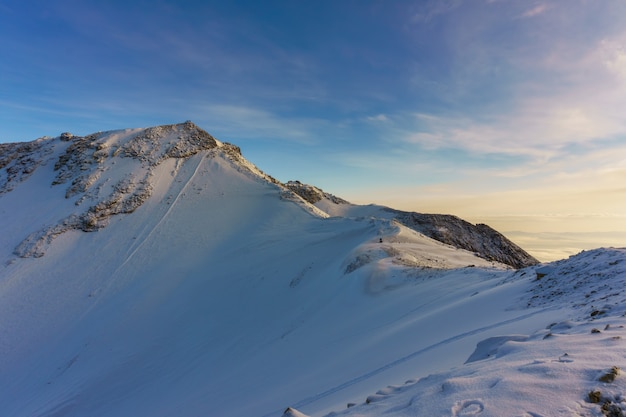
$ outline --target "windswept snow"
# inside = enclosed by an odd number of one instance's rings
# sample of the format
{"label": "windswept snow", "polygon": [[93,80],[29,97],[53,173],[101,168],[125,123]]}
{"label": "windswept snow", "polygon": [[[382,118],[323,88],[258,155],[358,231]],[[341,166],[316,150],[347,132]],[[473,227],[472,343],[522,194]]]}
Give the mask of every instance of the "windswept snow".
{"label": "windswept snow", "polygon": [[[497,339],[498,343],[490,346],[489,354],[483,352],[486,359],[474,361],[463,366],[398,385],[390,386],[370,395],[361,403],[342,412],[333,413],[334,416],[457,416],[601,416],[605,415],[620,416],[626,414],[626,379],[618,367],[624,363],[624,339],[626,335],[623,325],[615,325],[625,320],[603,319],[593,323],[559,323],[525,337],[514,336]],[[596,333],[591,331],[597,327],[604,329]]]}
{"label": "windswept snow", "polygon": [[[105,132],[85,142],[80,158],[70,148],[81,140],[64,135],[28,149],[34,162],[23,163],[12,146],[5,166],[36,164],[33,169],[15,168],[0,198],[0,415],[15,416],[310,416],[337,415],[360,416],[470,415],[515,416],[602,415],[601,408],[623,408],[624,377],[618,369],[610,382],[599,381],[615,367],[623,369],[626,301],[626,249],[598,249],[550,265],[539,280],[536,265],[519,270],[433,239],[399,222],[394,212],[377,206],[355,206],[324,196],[313,205],[245,160],[236,147],[207,137],[191,123],[166,127]],[[95,228],[77,227],[71,222],[96,211]]]}
{"label": "windswept snow", "polygon": [[[532,279],[524,296],[536,300],[535,295],[542,294],[542,304],[554,309],[550,315],[554,318],[566,315],[569,307],[570,316],[578,319],[549,322],[533,332],[516,333],[483,339],[463,365],[378,390],[350,404],[350,408],[329,414],[335,416],[413,416],[417,415],[486,416],[626,416],[626,379],[623,374],[626,343],[626,290],[626,250],[601,249],[584,253],[556,263],[551,274],[559,277],[561,292],[546,291],[545,281]],[[604,310],[594,309],[598,302],[603,302]],[[571,288],[576,286],[584,286],[582,292]]]}

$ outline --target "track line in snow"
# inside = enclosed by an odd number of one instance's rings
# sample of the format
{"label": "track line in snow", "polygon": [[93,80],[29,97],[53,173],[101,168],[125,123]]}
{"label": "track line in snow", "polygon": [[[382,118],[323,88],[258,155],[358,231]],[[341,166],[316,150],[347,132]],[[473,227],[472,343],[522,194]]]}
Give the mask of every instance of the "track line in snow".
{"label": "track line in snow", "polygon": [[[290,405],[297,409],[315,402],[321,399],[338,392],[353,385],[364,381],[381,373],[413,359],[423,354],[446,345],[483,332],[513,323],[518,322],[553,309],[555,308],[544,308],[544,309],[536,311],[472,330],[443,340],[425,347],[395,360],[389,363],[343,383]],[[278,415],[281,410],[276,410],[261,417],[272,417]]]}
{"label": "track line in snow", "polygon": [[175,206],[191,182],[198,172],[201,166],[205,156],[197,154],[199,157],[199,161],[196,166],[191,176],[186,180],[184,184],[180,189],[166,211],[161,217],[157,223],[152,227],[150,231],[138,244],[116,271],[124,267],[124,266],[144,244],[161,224],[163,223]]}
{"label": "track line in snow", "polygon": [[151,227],[149,232],[141,239],[127,256],[126,258],[113,272],[110,279],[105,287],[97,290],[98,293],[112,287],[119,271],[129,262],[155,231],[165,220],[169,215],[179,200],[199,171],[203,161],[204,161],[204,154],[199,153],[186,160],[189,161],[196,155],[199,159],[192,173],[179,190],[174,199],[155,225]]}

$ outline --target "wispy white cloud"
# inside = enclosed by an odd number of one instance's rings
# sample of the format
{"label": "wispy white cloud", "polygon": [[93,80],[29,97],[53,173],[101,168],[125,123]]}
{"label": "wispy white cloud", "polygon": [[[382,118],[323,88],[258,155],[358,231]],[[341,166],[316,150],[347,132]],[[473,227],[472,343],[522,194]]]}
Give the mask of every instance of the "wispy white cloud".
{"label": "wispy white cloud", "polygon": [[367,121],[379,123],[385,123],[390,121],[390,120],[388,116],[384,114],[378,114],[374,116],[368,116],[366,119]]}
{"label": "wispy white cloud", "polygon": [[522,13],[521,17],[524,18],[529,18],[534,17],[540,15],[544,13],[548,10],[548,5],[546,4],[539,4],[534,7],[529,9]]}
{"label": "wispy white cloud", "polygon": [[626,90],[626,33],[621,38],[605,39],[600,43],[598,50],[599,59],[602,60],[605,66],[621,83],[622,89]]}
{"label": "wispy white cloud", "polygon": [[429,119],[419,118],[420,130],[406,133],[404,140],[424,147],[428,149],[455,148],[478,153],[498,153],[516,155],[530,155],[538,157],[556,157],[566,145],[588,142],[620,135],[626,135],[626,124],[623,119],[605,113],[600,109],[583,104],[572,104],[552,99],[528,99],[525,103],[521,103],[516,111],[506,114],[494,116],[489,122],[483,122],[469,117],[433,116]]}
{"label": "wispy white cloud", "polygon": [[467,109],[455,108],[451,111],[435,113],[420,111],[413,113],[413,122],[405,116],[403,140],[429,149],[455,148],[478,153],[494,153],[526,155],[544,159],[559,156],[570,146],[593,143],[597,141],[626,135],[626,120],[621,109],[626,108],[626,32],[575,46],[567,43],[555,42],[541,52],[534,51],[510,57],[524,75],[518,83],[510,83],[505,86],[511,93],[501,105],[486,106],[484,112],[475,112],[469,102]]}

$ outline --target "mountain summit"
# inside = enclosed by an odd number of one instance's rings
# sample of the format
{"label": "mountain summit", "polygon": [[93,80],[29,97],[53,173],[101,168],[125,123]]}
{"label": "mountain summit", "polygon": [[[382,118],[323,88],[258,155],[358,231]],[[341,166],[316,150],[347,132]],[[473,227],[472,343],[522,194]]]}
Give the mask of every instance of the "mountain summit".
{"label": "mountain summit", "polygon": [[[353,215],[355,206],[316,187],[293,181],[282,184],[261,171],[243,157],[238,147],[219,141],[188,120],[184,123],[141,129],[132,129],[96,133],[82,137],[67,132],[54,139],[40,139],[33,142],[0,145],[0,195],[9,193],[29,178],[41,166],[54,165],[50,181],[52,189],[64,191],[65,200],[73,201],[74,208],[59,211],[58,218],[32,232],[16,245],[14,253],[21,257],[42,257],[48,245],[58,236],[70,230],[93,231],[106,227],[112,216],[132,213],[152,196],[155,185],[163,175],[161,171],[169,169],[173,180],[182,165],[201,165],[194,157],[200,154],[202,158],[226,160],[240,171],[274,185],[281,198],[290,199],[321,218],[329,215],[323,210],[336,213],[339,209],[330,205],[345,205],[340,210],[343,216]],[[475,226],[456,217],[451,216],[402,212],[379,206],[370,215],[394,220],[431,238],[460,249],[471,251],[485,259],[503,263],[519,268],[536,264],[537,260],[494,230],[485,225]]]}
{"label": "mountain summit", "polygon": [[[510,344],[553,337],[522,337],[564,320],[602,320],[624,313],[624,250],[598,250],[536,271],[536,260],[487,226],[470,224],[453,216],[401,212],[377,205],[358,206],[299,181],[282,184],[247,161],[236,146],[219,141],[189,121],[181,124],[78,135],[67,133],[26,143],[0,144],[0,414],[11,416],[241,416],[320,415],[354,403],[362,415],[372,410],[402,410],[413,402],[401,396],[386,409],[384,398],[404,391],[403,386],[379,390],[383,386],[461,366],[464,379],[491,356],[511,352]],[[498,407],[463,395],[478,390],[474,384],[456,384],[452,373],[426,392],[436,392],[442,408],[460,415]],[[560,324],[551,326],[552,336],[577,327]],[[480,381],[481,386],[496,386],[498,375]],[[602,347],[618,346],[620,340],[607,340]],[[611,370],[613,356],[600,364]],[[505,397],[518,402],[520,396]]]}
{"label": "mountain summit", "polygon": [[[160,186],[165,171],[169,171],[169,182],[182,182],[177,173],[183,165],[192,165],[199,169],[203,158],[226,160],[238,170],[261,181],[279,184],[243,158],[239,148],[227,143],[222,143],[188,120],[184,123],[141,129],[131,129],[96,133],[82,137],[67,132],[54,139],[40,139],[30,143],[0,144],[0,195],[7,194],[26,182],[41,167],[54,167],[49,179],[41,178],[45,182],[49,181],[51,187],[49,203],[60,207],[51,222],[35,230],[16,246],[14,253],[21,257],[42,257],[48,245],[58,236],[70,230],[95,231],[106,227],[115,215],[132,213],[141,206],[153,195],[155,186]],[[311,211],[324,216],[302,201],[298,202]],[[172,202],[173,194],[169,194],[164,204],[169,206]],[[59,191],[63,193],[65,201],[61,201]]]}

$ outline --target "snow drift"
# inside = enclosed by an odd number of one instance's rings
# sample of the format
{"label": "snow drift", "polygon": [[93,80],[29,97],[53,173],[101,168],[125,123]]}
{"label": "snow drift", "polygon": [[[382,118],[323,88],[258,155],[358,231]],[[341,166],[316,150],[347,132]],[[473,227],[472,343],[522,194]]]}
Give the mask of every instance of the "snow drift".
{"label": "snow drift", "polygon": [[[554,371],[550,362],[531,376],[521,377],[514,372],[532,355],[552,358],[543,347],[570,340],[579,344],[591,321],[610,325],[612,341],[599,345],[610,352],[591,372],[591,357],[577,348],[568,349],[582,359],[571,366],[559,407],[582,414],[621,406],[619,370],[609,389],[593,387],[595,373],[620,367],[621,332],[624,271],[624,250],[599,250],[553,264],[549,273],[537,280],[536,260],[487,226],[475,226],[451,216],[406,213],[379,206],[357,206],[300,182],[280,183],[247,161],[236,146],[220,142],[191,122],[174,125],[99,133],[79,138],[67,133],[27,143],[0,144],[0,411],[7,416],[242,416],[321,415],[347,407],[347,415],[472,415],[503,415],[494,410],[519,410],[518,415],[560,415],[531,410],[507,384],[493,385],[494,380],[518,379],[529,388]],[[602,391],[595,403],[584,391]],[[516,343],[525,353],[510,350]],[[424,405],[437,397],[437,405]]]}

